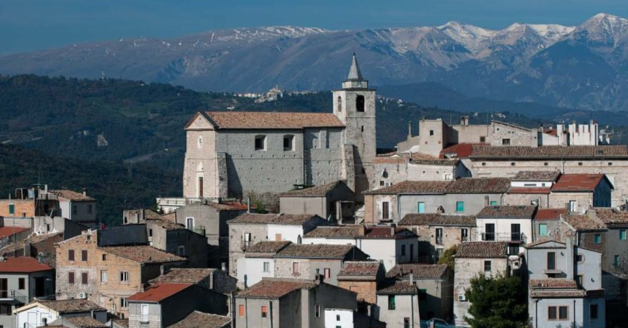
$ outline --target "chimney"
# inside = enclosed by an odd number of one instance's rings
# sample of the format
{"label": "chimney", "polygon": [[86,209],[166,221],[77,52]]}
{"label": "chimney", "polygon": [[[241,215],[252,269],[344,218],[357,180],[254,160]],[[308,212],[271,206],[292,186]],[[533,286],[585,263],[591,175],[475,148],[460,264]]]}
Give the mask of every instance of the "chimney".
{"label": "chimney", "polygon": [[44,186],[44,190],[47,195],[48,192],[48,186],[46,183]]}
{"label": "chimney", "polygon": [[395,235],[395,228],[394,224],[392,224],[390,230],[391,228],[391,237],[394,237]]}
{"label": "chimney", "polygon": [[87,196],[87,189],[85,188],[84,187],[82,192],[83,196]]}
{"label": "chimney", "polygon": [[414,278],[413,273],[410,273],[409,277],[410,283],[411,284],[413,285],[414,283]]}
{"label": "chimney", "polygon": [[460,121],[460,125],[463,126],[468,126],[469,122],[469,116],[464,115],[466,116],[461,116]]}
{"label": "chimney", "polygon": [[221,269],[222,271],[226,271],[226,262],[221,262]]}

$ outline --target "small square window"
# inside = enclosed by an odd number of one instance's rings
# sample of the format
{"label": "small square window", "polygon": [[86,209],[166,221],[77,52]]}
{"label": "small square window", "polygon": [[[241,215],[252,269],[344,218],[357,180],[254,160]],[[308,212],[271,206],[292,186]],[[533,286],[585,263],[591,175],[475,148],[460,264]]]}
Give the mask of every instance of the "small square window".
{"label": "small square window", "polygon": [[389,295],[388,298],[388,310],[395,310],[396,308],[396,300],[395,295]]}
{"label": "small square window", "polygon": [[429,133],[430,136],[434,136],[434,130],[430,130]]}
{"label": "small square window", "polygon": [[262,318],[266,318],[268,315],[268,307],[266,306],[261,306],[261,316]]}
{"label": "small square window", "polygon": [[260,135],[255,137],[255,150],[258,151],[265,151],[266,149],[266,136],[262,135]]}
{"label": "small square window", "polygon": [[619,239],[622,240],[626,240],[627,238],[626,231],[627,230],[623,229],[619,231]]}
{"label": "small square window", "polygon": [[464,212],[464,202],[462,201],[457,201],[456,204],[456,212]]}
{"label": "small square window", "polygon": [[594,237],[594,243],[597,244],[601,244],[602,241],[601,234],[595,234]]}
{"label": "small square window", "polygon": [[19,290],[23,290],[26,289],[25,284],[25,278],[19,278],[18,283],[18,288]]}
{"label": "small square window", "polygon": [[107,259],[107,254],[102,254],[102,261],[106,261]]}
{"label": "small square window", "polygon": [[292,135],[287,135],[283,137],[283,145],[284,151],[294,151],[294,136]]}
{"label": "small square window", "polygon": [[270,263],[268,262],[263,262],[263,272],[270,272]]}
{"label": "small square window", "polygon": [[486,137],[485,136],[481,136],[480,138],[480,142],[483,143],[485,143],[486,139]]}
{"label": "small square window", "polygon": [[486,260],[485,262],[484,260],[484,271],[487,272],[491,272],[492,270],[492,264],[490,260]]}
{"label": "small square window", "polygon": [[506,138],[507,139],[502,139],[502,145],[510,145],[511,143],[510,144],[510,139]]}

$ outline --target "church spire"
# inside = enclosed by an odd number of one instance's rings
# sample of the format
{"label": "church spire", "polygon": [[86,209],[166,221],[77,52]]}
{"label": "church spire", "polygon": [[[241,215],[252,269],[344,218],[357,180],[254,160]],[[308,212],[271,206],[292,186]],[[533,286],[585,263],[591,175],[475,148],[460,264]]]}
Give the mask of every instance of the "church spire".
{"label": "church spire", "polygon": [[355,52],[354,51],[352,58],[352,62],[348,76],[347,80],[363,80],[363,79],[357,60]]}

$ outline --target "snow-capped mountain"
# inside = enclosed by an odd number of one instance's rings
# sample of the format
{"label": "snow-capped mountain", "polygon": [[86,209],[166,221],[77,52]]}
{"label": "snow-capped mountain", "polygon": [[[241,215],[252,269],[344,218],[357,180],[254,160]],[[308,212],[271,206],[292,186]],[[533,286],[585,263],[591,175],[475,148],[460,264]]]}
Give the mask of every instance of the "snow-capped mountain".
{"label": "snow-capped mountain", "polygon": [[356,51],[365,75],[375,85],[397,85],[428,81],[438,82],[467,95],[519,101],[532,101],[552,105],[598,110],[628,109],[628,36],[628,20],[607,14],[598,14],[578,26],[564,26],[553,24],[513,24],[502,30],[493,30],[451,21],[443,26],[333,31],[316,28],[294,27],[271,27],[218,30],[177,38],[163,39],[136,38],[75,45],[32,53],[0,56],[0,74],[27,73],[95,78],[102,76],[172,83],[200,90],[227,91],[265,91],[278,84],[283,88],[297,90],[335,88],[345,76],[351,52]]}

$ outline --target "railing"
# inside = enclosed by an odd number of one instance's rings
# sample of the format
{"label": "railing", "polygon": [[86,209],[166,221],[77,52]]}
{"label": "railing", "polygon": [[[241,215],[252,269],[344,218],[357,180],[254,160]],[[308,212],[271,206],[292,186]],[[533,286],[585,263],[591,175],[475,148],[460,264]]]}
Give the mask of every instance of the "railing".
{"label": "railing", "polygon": [[439,245],[443,245],[443,237],[436,237],[436,244]]}
{"label": "railing", "polygon": [[23,304],[27,304],[28,302],[28,297],[14,290],[0,290],[0,299],[10,300],[11,301]]}
{"label": "railing", "polygon": [[522,233],[489,233],[481,232],[480,235],[482,241],[501,241],[522,242],[526,243],[526,238],[524,234]]}

